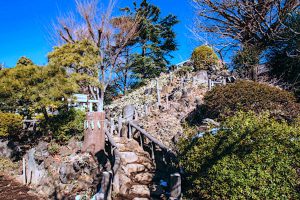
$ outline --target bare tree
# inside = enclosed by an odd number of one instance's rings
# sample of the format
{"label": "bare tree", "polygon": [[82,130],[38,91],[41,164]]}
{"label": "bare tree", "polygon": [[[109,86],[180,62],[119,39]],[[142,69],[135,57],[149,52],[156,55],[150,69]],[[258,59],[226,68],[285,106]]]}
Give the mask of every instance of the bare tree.
{"label": "bare tree", "polygon": [[77,41],[88,40],[99,49],[100,60],[98,64],[98,78],[99,76],[100,87],[95,89],[91,86],[89,87],[89,91],[92,97],[96,100],[98,100],[98,111],[103,111],[104,97],[107,86],[114,81],[116,74],[119,69],[122,55],[128,43],[136,37],[138,33],[138,25],[140,21],[138,17],[132,18],[133,17],[123,16],[113,17],[112,14],[115,4],[115,0],[110,0],[108,6],[100,11],[97,0],[76,0],[77,13],[68,14],[68,16],[59,18],[56,28],[56,32],[57,32],[61,41],[65,43],[74,43]]}
{"label": "bare tree", "polygon": [[270,42],[276,40],[282,40],[287,39],[282,37],[282,31],[288,28],[295,33],[297,32],[284,24],[285,20],[289,14],[299,7],[299,0],[255,0],[251,1],[237,0],[194,0],[199,18],[202,23],[198,25],[201,31],[218,34],[224,38],[230,38],[243,44],[254,45],[264,48]]}

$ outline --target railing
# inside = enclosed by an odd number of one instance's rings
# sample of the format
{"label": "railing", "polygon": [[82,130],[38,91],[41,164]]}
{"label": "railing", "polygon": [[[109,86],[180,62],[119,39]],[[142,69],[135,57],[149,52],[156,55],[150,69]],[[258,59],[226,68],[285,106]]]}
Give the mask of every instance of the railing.
{"label": "railing", "polygon": [[[146,141],[147,139],[151,150],[150,155],[155,163],[155,155],[156,147],[160,148],[163,151],[170,161],[170,166],[178,167],[178,161],[176,157],[176,153],[169,148],[150,134],[145,130],[136,124],[137,123],[133,120],[137,120],[137,112],[135,112],[130,115],[128,115],[123,118],[120,116],[117,123],[118,125],[116,129],[115,123],[113,117],[110,121],[106,120],[106,134],[108,141],[114,149],[114,161],[112,172],[103,172],[103,181],[101,184],[101,197],[105,197],[103,199],[109,198],[112,188],[116,194],[118,190],[118,183],[114,183],[117,181],[115,176],[118,172],[120,164],[120,156],[116,145],[113,139],[113,135],[116,135],[118,137],[126,137],[130,139],[136,139],[141,147],[145,150]],[[179,199],[181,195],[181,176],[178,169],[178,172],[170,174],[170,199]],[[122,133],[122,127],[127,126],[128,130],[127,134]]]}
{"label": "railing", "polygon": [[115,179],[117,174],[120,167],[121,161],[120,153],[119,152],[116,144],[111,134],[105,128],[105,132],[107,139],[111,146],[112,151],[113,159],[114,160],[112,169],[109,171],[107,171],[103,172],[103,175],[101,183],[101,187],[100,191],[96,194],[96,199],[103,200],[111,199],[111,194],[113,190],[116,191],[118,191],[118,185],[115,184],[116,180]]}

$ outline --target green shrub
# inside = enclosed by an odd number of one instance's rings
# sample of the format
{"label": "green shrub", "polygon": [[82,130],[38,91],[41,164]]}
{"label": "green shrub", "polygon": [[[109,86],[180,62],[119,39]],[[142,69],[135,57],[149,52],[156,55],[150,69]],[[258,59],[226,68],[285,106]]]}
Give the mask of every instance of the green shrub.
{"label": "green shrub", "polygon": [[67,141],[73,136],[75,136],[79,138],[79,139],[83,136],[84,128],[85,112],[79,110],[71,109],[69,110],[61,110],[58,115],[51,116],[47,122],[44,118],[42,121],[42,125],[45,130],[43,131],[50,130],[51,133],[53,138],[58,142],[62,142],[62,143]]}
{"label": "green shrub", "polygon": [[300,111],[300,105],[296,103],[296,99],[292,93],[280,89],[275,87],[260,83],[249,81],[238,81],[233,84],[229,84],[225,86],[216,87],[212,90],[207,93],[204,99],[203,113],[206,117],[213,118],[222,118],[228,116],[232,116],[235,112],[240,110],[245,111],[253,111],[259,113],[262,111],[270,111],[271,115],[276,117],[280,119],[293,120],[299,115]]}
{"label": "green shrub", "polygon": [[192,60],[194,63],[194,69],[195,71],[202,70],[208,70],[211,65],[217,65],[219,60],[218,57],[212,48],[208,46],[204,45],[202,46],[200,46],[195,49],[192,54]]}
{"label": "green shrub", "polygon": [[239,112],[234,116],[228,118],[218,133],[214,135],[207,133],[202,137],[193,137],[183,140],[179,143],[180,159],[181,164],[185,171],[187,176],[184,182],[184,190],[188,199],[300,199],[299,189],[300,183],[299,171],[300,159],[300,121],[292,125],[290,125],[284,121],[280,122],[272,118],[266,113],[262,113],[258,116],[253,112],[245,113]]}
{"label": "green shrub", "polygon": [[52,155],[56,155],[59,151],[60,147],[59,144],[58,144],[54,142],[53,142],[49,144],[47,148],[49,153]]}
{"label": "green shrub", "polygon": [[22,130],[22,120],[23,120],[22,116],[18,114],[8,113],[1,113],[0,111],[0,137],[5,137],[18,135]]}

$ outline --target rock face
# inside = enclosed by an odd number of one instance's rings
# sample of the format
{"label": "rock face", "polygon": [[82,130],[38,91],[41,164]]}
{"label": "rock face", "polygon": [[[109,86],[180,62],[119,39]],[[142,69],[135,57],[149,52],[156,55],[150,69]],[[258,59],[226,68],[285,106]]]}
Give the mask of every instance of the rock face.
{"label": "rock face", "polygon": [[4,141],[0,140],[0,157],[2,157],[11,158],[13,151],[12,149],[8,147],[8,141]]}
{"label": "rock face", "polygon": [[207,84],[208,82],[208,74],[206,70],[201,70],[197,72],[196,73],[195,78],[197,82],[197,83],[202,84]]}
{"label": "rock face", "polygon": [[26,174],[27,184],[41,196],[47,199],[59,199],[72,198],[78,195],[85,196],[89,199],[96,191],[96,186],[100,181],[97,175],[101,173],[97,161],[90,154],[84,153],[86,154],[78,153],[82,144],[72,139],[67,146],[61,146],[57,154],[55,155],[51,155],[48,150],[49,144],[41,141],[36,147],[29,150],[25,156],[26,160]]}
{"label": "rock face", "polygon": [[119,170],[115,181],[118,188],[115,188],[116,196],[114,199],[122,200],[126,199],[150,199],[150,184],[152,181],[154,175],[154,171],[155,167],[148,153],[144,151],[134,139],[120,138],[115,137],[115,140],[119,149],[121,157],[121,167]]}

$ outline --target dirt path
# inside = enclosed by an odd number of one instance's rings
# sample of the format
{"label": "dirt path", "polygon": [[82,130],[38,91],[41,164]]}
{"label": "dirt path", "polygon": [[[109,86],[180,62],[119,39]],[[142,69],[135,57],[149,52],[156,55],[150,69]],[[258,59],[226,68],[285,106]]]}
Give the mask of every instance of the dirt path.
{"label": "dirt path", "polygon": [[6,175],[0,174],[0,199],[7,200],[39,200],[40,198],[28,193],[29,189],[28,187],[22,185]]}

